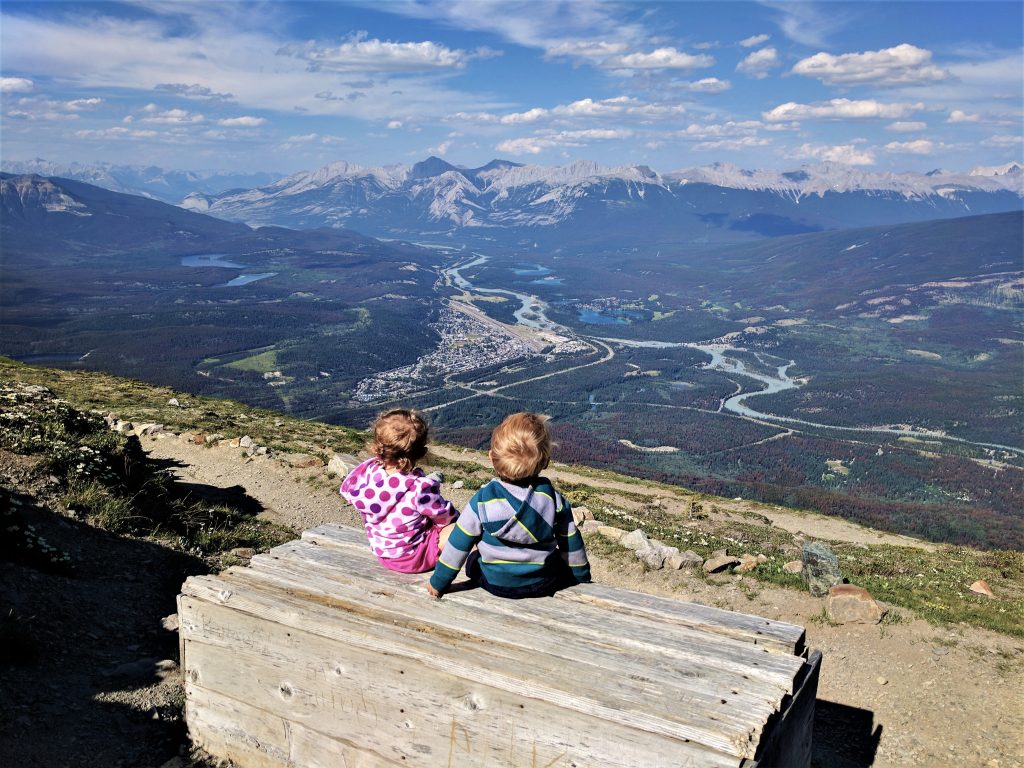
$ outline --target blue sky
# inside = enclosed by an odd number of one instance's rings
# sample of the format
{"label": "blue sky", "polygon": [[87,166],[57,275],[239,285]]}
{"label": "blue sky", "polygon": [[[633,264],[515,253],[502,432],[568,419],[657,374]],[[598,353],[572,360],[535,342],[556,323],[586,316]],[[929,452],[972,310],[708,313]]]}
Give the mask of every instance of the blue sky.
{"label": "blue sky", "polygon": [[1022,159],[1024,4],[984,2],[743,3],[456,0],[377,0],[373,2],[19,2],[6,0],[0,8],[1,151],[4,159],[153,164],[167,168],[292,172],[343,160],[365,165],[406,164],[436,154],[457,165],[478,166],[496,157],[552,165],[585,158],[609,165],[645,164],[663,172],[723,161],[749,168],[789,168],[831,160],[878,171],[964,170]]}

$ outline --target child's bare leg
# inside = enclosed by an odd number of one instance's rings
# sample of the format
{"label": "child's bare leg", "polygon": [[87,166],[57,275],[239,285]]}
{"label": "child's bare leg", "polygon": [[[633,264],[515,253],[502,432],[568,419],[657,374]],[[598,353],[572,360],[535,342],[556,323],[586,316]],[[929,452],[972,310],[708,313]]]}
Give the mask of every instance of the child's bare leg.
{"label": "child's bare leg", "polygon": [[442,528],[439,534],[438,545],[439,552],[443,550],[455,526],[455,523],[450,523]]}

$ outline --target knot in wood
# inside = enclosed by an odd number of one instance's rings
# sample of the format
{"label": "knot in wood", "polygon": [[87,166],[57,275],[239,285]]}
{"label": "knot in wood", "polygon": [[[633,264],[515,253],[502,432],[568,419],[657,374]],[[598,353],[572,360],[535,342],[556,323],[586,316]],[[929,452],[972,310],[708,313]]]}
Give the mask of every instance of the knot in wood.
{"label": "knot in wood", "polygon": [[279,692],[281,696],[284,700],[288,700],[294,695],[294,691],[292,685],[287,682],[283,682],[279,687]]}

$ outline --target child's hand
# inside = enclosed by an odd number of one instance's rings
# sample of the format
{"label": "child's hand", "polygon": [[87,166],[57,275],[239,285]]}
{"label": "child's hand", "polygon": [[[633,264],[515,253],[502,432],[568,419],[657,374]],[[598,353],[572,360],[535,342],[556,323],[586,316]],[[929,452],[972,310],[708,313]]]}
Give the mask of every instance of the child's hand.
{"label": "child's hand", "polygon": [[428,580],[426,587],[428,592],[433,598],[437,599],[441,598],[442,594],[435,589],[432,584]]}

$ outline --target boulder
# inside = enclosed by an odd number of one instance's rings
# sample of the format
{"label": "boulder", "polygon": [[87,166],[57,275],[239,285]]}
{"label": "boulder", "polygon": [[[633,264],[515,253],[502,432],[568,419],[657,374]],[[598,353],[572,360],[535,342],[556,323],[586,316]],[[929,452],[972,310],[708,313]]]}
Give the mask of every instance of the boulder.
{"label": "boulder", "polygon": [[591,519],[589,520],[585,520],[578,528],[585,533],[592,533],[599,532],[600,528],[606,527],[602,522]]}
{"label": "boulder", "polygon": [[239,447],[247,449],[253,447],[255,443],[251,437],[247,435],[244,436],[239,439]]}
{"label": "boulder", "polygon": [[745,574],[756,568],[759,564],[758,559],[754,556],[749,554],[745,554],[740,557],[740,563],[733,569],[737,573]]}
{"label": "boulder", "polygon": [[652,570],[659,570],[663,568],[668,553],[668,548],[660,546],[650,546],[636,551],[637,558],[648,568]]}
{"label": "boulder", "polygon": [[342,454],[334,454],[327,464],[327,472],[335,475],[339,477],[346,477],[359,462],[354,457]]}
{"label": "boulder", "polygon": [[827,545],[819,542],[806,542],[802,549],[803,577],[811,594],[817,597],[823,597],[829,594],[829,589],[833,586],[842,582],[842,577],[837,556],[831,550]]}
{"label": "boulder", "polygon": [[736,557],[725,554],[721,555],[713,556],[703,563],[703,570],[707,573],[714,573],[722,571],[732,566],[739,564],[740,560]]}
{"label": "boulder", "polygon": [[860,587],[848,584],[839,584],[831,587],[828,594],[827,609],[829,618],[833,623],[840,624],[854,623],[867,624],[877,624],[888,610],[874,600],[868,591]]}
{"label": "boulder", "polygon": [[173,397],[167,401],[167,405],[173,407],[181,407],[179,402],[177,398]]}
{"label": "boulder", "polygon": [[989,598],[994,598],[994,594],[986,580],[980,579],[971,584],[969,589],[973,593],[985,596]]}
{"label": "boulder", "polygon": [[699,555],[691,550],[679,553],[677,549],[676,553],[670,554],[665,560],[665,569],[677,570],[695,571],[703,565],[703,558]]}
{"label": "boulder", "polygon": [[786,563],[781,568],[786,572],[794,574],[801,573],[803,569],[803,563],[799,559],[794,561],[790,561]]}
{"label": "boulder", "polygon": [[619,538],[620,545],[633,550],[638,553],[651,547],[650,541],[644,532],[640,529],[636,529]]}
{"label": "boulder", "polygon": [[626,535],[625,531],[617,527],[606,525],[602,525],[597,530],[598,534],[610,540],[618,542]]}

